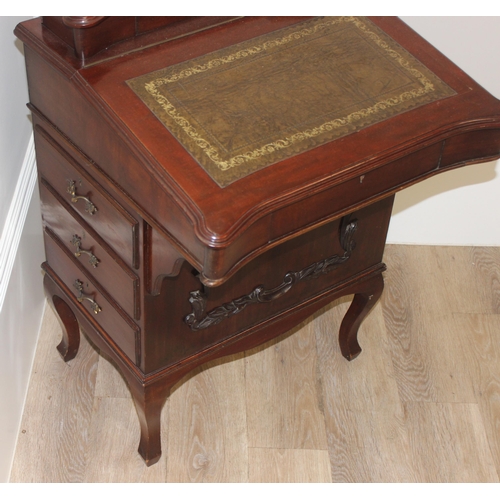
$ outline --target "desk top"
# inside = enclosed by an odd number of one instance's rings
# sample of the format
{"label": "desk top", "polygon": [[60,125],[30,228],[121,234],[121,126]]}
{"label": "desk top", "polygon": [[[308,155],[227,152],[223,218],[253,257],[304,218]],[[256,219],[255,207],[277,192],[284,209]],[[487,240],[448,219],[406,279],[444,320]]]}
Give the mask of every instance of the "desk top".
{"label": "desk top", "polygon": [[[162,36],[164,28],[130,37],[86,58],[77,58],[72,47],[38,19],[21,24],[16,33],[30,49],[34,51],[74,87],[73,94],[30,83],[31,102],[133,199],[141,213],[175,242],[176,248],[201,270],[207,284],[221,283],[253,257],[284,240],[386,196],[445,169],[500,157],[500,103],[398,18],[332,18],[252,17],[222,21],[182,37]],[[88,106],[126,142],[129,153],[119,155],[120,165],[116,167],[118,148],[103,129],[78,122],[78,115],[89,114]],[[78,104],[82,95],[88,107]]]}

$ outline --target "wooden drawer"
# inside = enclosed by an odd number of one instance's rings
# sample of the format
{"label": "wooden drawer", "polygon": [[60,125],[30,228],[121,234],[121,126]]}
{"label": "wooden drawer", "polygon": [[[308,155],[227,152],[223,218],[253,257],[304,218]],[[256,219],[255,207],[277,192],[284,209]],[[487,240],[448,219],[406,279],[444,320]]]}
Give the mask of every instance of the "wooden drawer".
{"label": "wooden drawer", "polygon": [[304,200],[275,212],[272,217],[271,240],[277,239],[286,234],[309,226],[325,219],[347,207],[355,205],[363,201],[378,197],[384,193],[396,192],[401,185],[405,185],[409,180],[423,176],[438,168],[442,146],[441,142],[415,152],[398,160],[391,162],[361,176],[335,186]]}
{"label": "wooden drawer", "polygon": [[[106,332],[116,344],[136,365],[140,359],[140,334],[139,327],[124,314],[120,312],[114,302],[99,285],[79,268],[61,242],[49,231],[45,231],[44,241],[48,264],[78,300],[80,296],[81,308],[89,314]],[[76,287],[80,284],[80,290]]]}
{"label": "wooden drawer", "polygon": [[108,195],[102,187],[86,173],[76,160],[43,129],[38,125],[35,130],[35,139],[38,168],[42,178],[46,180],[63,199],[67,201],[71,211],[75,212],[89,224],[129,266],[138,268],[138,221],[133,217],[112,198]]}
{"label": "wooden drawer", "polygon": [[131,317],[135,319],[140,319],[139,278],[130,270],[104,241],[81,219],[76,215],[72,214],[68,205],[47,181],[42,179],[40,185],[40,193],[42,208],[42,218],[47,231],[54,233],[62,243],[78,260],[79,264],[85,268],[87,272],[91,274]]}

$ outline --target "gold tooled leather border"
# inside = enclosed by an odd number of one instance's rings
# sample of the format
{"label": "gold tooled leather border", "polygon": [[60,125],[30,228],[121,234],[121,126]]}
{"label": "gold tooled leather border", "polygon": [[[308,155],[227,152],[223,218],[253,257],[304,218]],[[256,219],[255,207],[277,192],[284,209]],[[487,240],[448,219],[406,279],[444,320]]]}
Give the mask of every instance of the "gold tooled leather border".
{"label": "gold tooled leather border", "polygon": [[[370,21],[359,17],[329,17],[310,20],[215,52],[207,55],[129,80],[127,83],[134,91],[219,185],[223,187],[255,171],[282,160],[424,104],[453,95],[454,91],[421,63]],[[414,88],[378,101],[370,106],[358,109],[344,116],[334,118],[318,125],[304,129],[236,155],[228,157],[201,127],[194,125],[188,110],[174,103],[164,90],[169,85],[226,65],[237,64],[245,59],[264,54],[270,50],[296,42],[321,33],[328,33],[329,29],[344,23],[349,23],[357,29],[415,82]]]}

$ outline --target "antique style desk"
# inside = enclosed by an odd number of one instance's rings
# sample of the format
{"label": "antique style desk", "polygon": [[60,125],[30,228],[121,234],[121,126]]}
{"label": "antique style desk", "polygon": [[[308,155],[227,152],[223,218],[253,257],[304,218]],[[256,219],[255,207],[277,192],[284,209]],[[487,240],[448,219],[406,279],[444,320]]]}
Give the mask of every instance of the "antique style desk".
{"label": "antique style desk", "polygon": [[15,32],[24,43],[36,145],[46,252],[44,288],[60,319],[64,335],[58,349],[66,362],[78,354],[80,326],[98,348],[112,357],[128,382],[141,424],[140,453],[149,466],[160,458],[160,411],[171,389],[187,372],[209,360],[256,346],[289,330],[335,298],[352,293],[354,299],[340,327],[340,349],[349,361],[361,352],[356,337],[361,322],[383,292],[383,252],[395,192],[447,169],[500,157],[500,103],[397,18],[47,17],[20,23]]}

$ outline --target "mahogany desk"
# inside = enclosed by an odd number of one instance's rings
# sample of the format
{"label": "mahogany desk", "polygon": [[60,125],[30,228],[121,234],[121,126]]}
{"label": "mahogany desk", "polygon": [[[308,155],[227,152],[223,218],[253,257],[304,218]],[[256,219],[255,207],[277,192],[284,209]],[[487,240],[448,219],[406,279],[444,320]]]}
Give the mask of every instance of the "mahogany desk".
{"label": "mahogany desk", "polygon": [[186,373],[209,360],[254,347],[284,333],[333,300],[352,293],[354,299],[339,329],[341,353],[350,361],[361,352],[356,338],[359,325],[383,292],[383,252],[395,192],[445,170],[500,157],[500,103],[397,18],[250,18],[46,17],[19,24],[15,33],[24,43],[36,145],[46,252],[44,285],[48,297],[60,319],[64,337],[57,348],[66,362],[78,353],[80,328],[115,361],[129,385],[141,424],[140,453],[149,466],[160,458],[160,411],[171,389]]}

